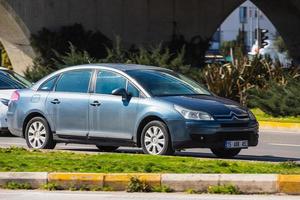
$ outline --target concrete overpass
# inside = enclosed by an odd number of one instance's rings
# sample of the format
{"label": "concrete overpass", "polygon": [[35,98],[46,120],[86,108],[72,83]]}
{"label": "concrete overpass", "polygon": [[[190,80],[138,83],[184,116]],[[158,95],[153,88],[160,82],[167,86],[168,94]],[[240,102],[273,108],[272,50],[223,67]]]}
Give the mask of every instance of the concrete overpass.
{"label": "concrete overpass", "polygon": [[[30,45],[29,39],[31,34],[35,33],[44,27],[53,30],[65,25],[71,25],[75,23],[81,23],[86,29],[95,30],[99,30],[112,39],[114,39],[115,35],[119,35],[126,44],[135,44],[158,43],[164,40],[169,40],[173,29],[173,21],[177,22],[179,30],[187,39],[199,34],[204,39],[210,38],[219,26],[233,10],[239,6],[245,0],[0,0],[0,39],[6,48],[15,70],[21,72],[32,63],[35,53]],[[296,60],[300,61],[300,0],[253,0],[253,2],[268,16],[285,40],[293,56]]]}

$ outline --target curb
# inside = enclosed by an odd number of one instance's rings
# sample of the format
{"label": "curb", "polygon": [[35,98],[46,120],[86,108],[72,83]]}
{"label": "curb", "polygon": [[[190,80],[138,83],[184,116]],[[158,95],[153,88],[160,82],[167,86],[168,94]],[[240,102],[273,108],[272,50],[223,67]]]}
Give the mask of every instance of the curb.
{"label": "curb", "polygon": [[294,194],[300,194],[300,175],[279,175],[278,179],[278,183],[279,191],[283,192],[281,193]]}
{"label": "curb", "polygon": [[9,182],[25,183],[29,183],[30,184],[32,188],[38,188],[42,185],[46,184],[47,182],[48,173],[46,172],[37,172],[33,173],[29,172],[0,172],[0,186],[3,185],[4,185]]}
{"label": "curb", "polygon": [[259,125],[260,129],[266,129],[279,130],[283,131],[286,130],[300,133],[300,123],[296,123],[274,122],[263,121],[259,121]]}
{"label": "curb", "polygon": [[300,194],[300,175],[288,175],[266,174],[161,174],[139,173],[106,173],[108,174],[100,173],[56,173],[38,172],[34,173],[26,172],[9,172],[7,173],[0,173],[0,185],[4,185],[9,182],[28,183],[34,188],[39,188],[47,183],[55,183],[64,188],[67,189],[71,186],[86,186],[109,187],[116,191],[120,191],[125,190],[132,177],[135,177],[153,187],[160,186],[166,186],[177,192],[183,192],[190,189],[198,191],[206,191],[209,186],[213,186],[231,184],[237,187],[242,193],[251,194],[267,193],[270,194],[278,193],[295,194]]}

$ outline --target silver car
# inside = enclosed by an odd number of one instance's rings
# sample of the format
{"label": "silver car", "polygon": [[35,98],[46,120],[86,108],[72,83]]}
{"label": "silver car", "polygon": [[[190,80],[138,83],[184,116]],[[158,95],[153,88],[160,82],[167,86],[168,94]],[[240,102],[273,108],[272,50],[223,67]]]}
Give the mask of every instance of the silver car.
{"label": "silver car", "polygon": [[27,90],[15,91],[9,104],[8,117],[9,130],[15,135],[26,139],[27,144],[30,148],[45,149],[53,149],[57,142],[95,144],[100,150],[107,151],[115,150],[120,146],[135,146],[142,147],[145,153],[157,155],[173,154],[176,149],[193,148],[210,148],[215,155],[222,157],[231,157],[237,155],[242,150],[258,144],[258,124],[253,114],[246,108],[232,101],[215,96],[198,84],[184,76],[167,69],[149,66],[114,64],[94,64],[67,68],[56,72],[46,77]]}
{"label": "silver car", "polygon": [[7,126],[7,116],[6,116],[8,108],[8,104],[11,97],[11,96],[16,89],[21,89],[26,88],[31,86],[31,83],[24,78],[18,74],[6,68],[2,67],[0,67],[0,132],[8,131]]}

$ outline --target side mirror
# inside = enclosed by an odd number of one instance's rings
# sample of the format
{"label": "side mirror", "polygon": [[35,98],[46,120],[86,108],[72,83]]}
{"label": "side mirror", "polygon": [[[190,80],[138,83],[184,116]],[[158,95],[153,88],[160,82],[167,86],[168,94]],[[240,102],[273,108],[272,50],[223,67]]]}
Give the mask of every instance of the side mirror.
{"label": "side mirror", "polygon": [[129,97],[130,99],[130,94],[127,93],[126,89],[122,88],[117,88],[119,89],[116,89],[112,91],[112,95],[121,96],[122,96],[122,101],[128,101]]}

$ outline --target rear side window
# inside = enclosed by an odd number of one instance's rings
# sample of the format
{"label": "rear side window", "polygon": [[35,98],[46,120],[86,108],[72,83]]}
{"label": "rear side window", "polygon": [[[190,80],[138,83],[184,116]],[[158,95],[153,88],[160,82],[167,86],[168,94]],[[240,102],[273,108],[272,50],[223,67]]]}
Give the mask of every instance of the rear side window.
{"label": "rear side window", "polygon": [[56,76],[54,77],[50,79],[49,79],[42,84],[39,89],[41,91],[51,91],[53,88],[58,76]]}
{"label": "rear side window", "polygon": [[101,94],[112,94],[112,91],[116,90],[114,89],[125,88],[126,90],[126,85],[127,81],[124,77],[116,73],[107,71],[102,71],[97,74],[96,88],[96,93]]}
{"label": "rear side window", "polygon": [[0,74],[0,90],[9,89],[21,89],[25,88],[25,86],[14,80],[2,74]]}
{"label": "rear side window", "polygon": [[92,72],[91,70],[79,70],[77,71],[72,71],[64,73],[58,81],[56,85],[56,87],[55,91],[60,92],[67,92],[82,93],[86,93],[88,92],[90,80]]}

